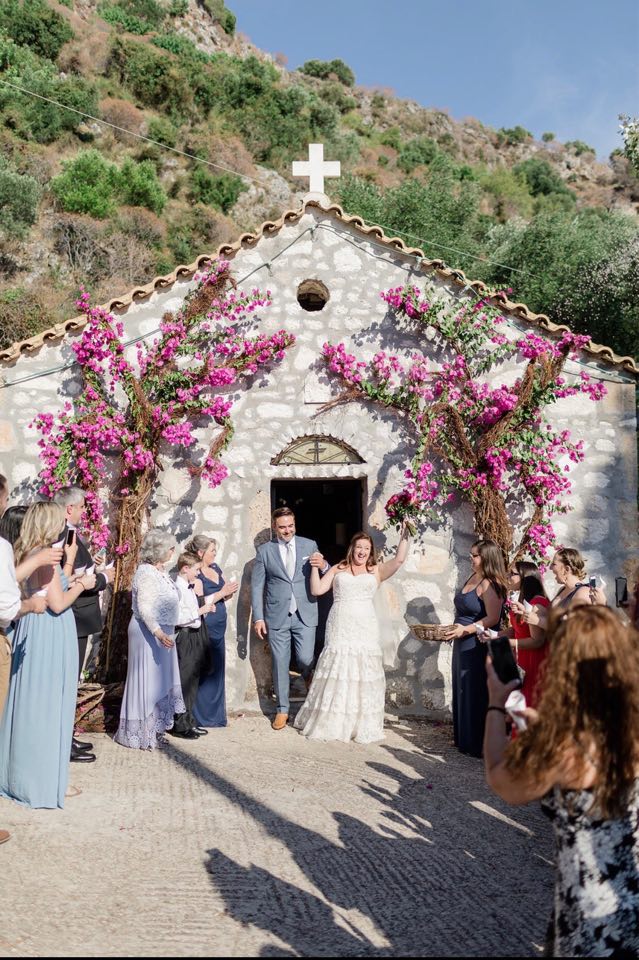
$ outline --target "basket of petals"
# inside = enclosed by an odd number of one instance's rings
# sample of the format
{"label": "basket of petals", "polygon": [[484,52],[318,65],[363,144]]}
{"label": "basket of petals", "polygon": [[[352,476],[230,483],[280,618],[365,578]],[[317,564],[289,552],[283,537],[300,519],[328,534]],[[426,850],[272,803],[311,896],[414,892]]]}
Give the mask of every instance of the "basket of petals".
{"label": "basket of petals", "polygon": [[411,633],[421,642],[432,641],[446,641],[446,635],[453,625],[435,624],[410,624]]}

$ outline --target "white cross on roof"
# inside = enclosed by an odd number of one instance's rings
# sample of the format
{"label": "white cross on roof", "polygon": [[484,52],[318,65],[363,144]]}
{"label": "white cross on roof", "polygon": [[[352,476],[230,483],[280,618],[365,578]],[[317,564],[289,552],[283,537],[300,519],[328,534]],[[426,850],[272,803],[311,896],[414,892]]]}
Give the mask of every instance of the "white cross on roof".
{"label": "white cross on roof", "polygon": [[292,165],[292,173],[294,177],[309,177],[309,194],[306,195],[306,199],[327,199],[324,190],[324,177],[340,177],[341,166],[339,161],[324,161],[324,145],[320,143],[310,143],[309,148],[309,161],[294,161]]}

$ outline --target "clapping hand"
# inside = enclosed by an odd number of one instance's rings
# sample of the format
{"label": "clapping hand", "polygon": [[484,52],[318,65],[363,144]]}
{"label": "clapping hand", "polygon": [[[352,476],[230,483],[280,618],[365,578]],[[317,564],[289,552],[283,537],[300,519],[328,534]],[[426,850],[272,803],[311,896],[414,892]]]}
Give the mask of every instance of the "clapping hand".
{"label": "clapping hand", "polygon": [[239,588],[238,582],[233,580],[234,581],[228,581],[225,585],[222,592],[223,594],[223,598],[225,599],[229,598],[235,594]]}
{"label": "clapping hand", "polygon": [[64,550],[62,548],[52,547],[43,547],[37,552],[38,567],[47,566],[53,566],[59,564],[62,560]]}

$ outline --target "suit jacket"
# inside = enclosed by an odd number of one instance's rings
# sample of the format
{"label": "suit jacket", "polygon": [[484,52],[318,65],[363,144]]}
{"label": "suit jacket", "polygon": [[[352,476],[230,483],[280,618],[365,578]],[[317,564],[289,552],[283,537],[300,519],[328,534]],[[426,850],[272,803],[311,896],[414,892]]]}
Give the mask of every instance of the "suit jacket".
{"label": "suit jacket", "polygon": [[[77,633],[79,637],[85,637],[101,631],[103,624],[99,598],[100,592],[105,589],[108,581],[103,574],[96,573],[96,586],[90,590],[84,590],[72,605],[72,610],[75,617]],[[95,563],[87,546],[79,536],[76,529],[78,548],[73,567],[73,571],[83,566],[87,568]],[[65,526],[65,541],[69,528]]]}
{"label": "suit jacket", "polygon": [[318,620],[317,598],[310,593],[310,580],[311,566],[308,560],[309,556],[319,550],[316,542],[306,538],[295,536],[296,564],[293,579],[289,578],[280,555],[280,545],[276,540],[263,544],[258,547],[252,575],[252,597],[253,621],[264,620],[269,628],[277,629],[287,625],[290,606],[291,595],[294,594],[300,619],[306,626],[317,626]]}

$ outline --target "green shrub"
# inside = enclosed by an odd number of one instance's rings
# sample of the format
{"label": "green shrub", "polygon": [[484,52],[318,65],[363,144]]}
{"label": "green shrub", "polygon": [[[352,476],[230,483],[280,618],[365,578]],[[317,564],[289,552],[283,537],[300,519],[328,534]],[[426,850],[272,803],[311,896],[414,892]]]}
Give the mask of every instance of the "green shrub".
{"label": "green shrub", "polygon": [[109,162],[95,149],[80,152],[74,159],[64,163],[62,173],[51,180],[50,189],[64,211],[78,213],[84,213],[96,218],[103,219],[115,211],[115,199],[118,187],[118,171],[116,165]]}
{"label": "green shrub", "polygon": [[351,68],[340,59],[336,59],[329,61],[322,61],[313,59],[306,62],[298,69],[306,75],[323,79],[328,79],[333,75],[343,84],[350,87],[354,86],[355,80],[355,76]]}
{"label": "green shrub", "polygon": [[380,143],[399,151],[401,147],[401,133],[399,127],[394,126],[394,127],[389,128],[382,133],[380,137]]}
{"label": "green shrub", "polygon": [[171,147],[175,146],[177,142],[178,131],[173,123],[167,118],[162,116],[155,116],[149,121],[148,128],[148,136],[152,139]]}
{"label": "green shrub", "polygon": [[578,156],[579,156],[585,153],[590,153],[594,154],[596,153],[595,149],[584,142],[580,140],[576,140],[572,141],[567,141],[564,145],[567,149],[571,150]]}
{"label": "green shrub", "polygon": [[568,195],[574,200],[574,194],[566,186],[560,176],[547,160],[540,157],[532,157],[514,166],[513,172],[523,177],[528,186],[531,196],[536,197],[541,195],[560,194]]}
{"label": "green shrub", "polygon": [[132,206],[142,206],[157,214],[161,213],[167,201],[167,197],[158,180],[154,164],[149,159],[138,163],[128,158],[123,163],[118,180],[118,194],[121,201]]}
{"label": "green shrub", "polygon": [[20,45],[28,47],[33,53],[51,60],[56,60],[62,46],[74,36],[72,29],[64,18],[49,7],[44,0],[0,0],[0,31]]}
{"label": "green shrub", "polygon": [[188,0],[171,0],[171,4],[169,8],[169,15],[173,17],[177,17],[185,15],[188,11],[189,3],[188,5]]}
{"label": "green shrub", "polygon": [[[98,110],[96,89],[85,80],[75,76],[61,77],[52,63],[37,56],[30,51],[0,36],[0,70],[4,70],[4,78],[44,97],[53,99],[82,112],[97,115]],[[77,114],[5,86],[0,86],[0,122],[13,130],[23,139],[33,139],[41,143],[52,143],[66,130],[75,130],[83,118]]]}
{"label": "green shrub", "polygon": [[62,173],[51,180],[50,188],[63,210],[73,213],[84,213],[98,219],[103,219],[113,214],[118,203],[147,207],[157,214],[163,210],[167,198],[158,181],[154,166],[149,160],[138,163],[127,157],[120,170],[107,160],[95,149],[81,151],[73,160],[64,163]]}
{"label": "green shrub", "polygon": [[555,134],[552,132],[544,132],[541,137],[542,141],[546,143],[551,142],[555,140]]}
{"label": "green shrub", "polygon": [[38,206],[41,195],[41,188],[33,177],[26,175],[22,175],[11,169],[4,160],[0,157],[0,229],[9,235],[19,237],[24,236],[28,228],[36,221]]}
{"label": "green shrub", "polygon": [[166,14],[165,10],[154,0],[111,0],[111,2],[104,2],[99,5],[98,12],[103,19],[112,24],[121,27],[127,32],[139,35],[143,35],[159,28]]}
{"label": "green shrub", "polygon": [[209,13],[212,18],[221,25],[223,30],[230,36],[234,34],[236,23],[236,17],[231,11],[227,9],[223,0],[198,0],[201,4]]}
{"label": "green shrub", "polygon": [[520,144],[532,139],[532,133],[518,124],[513,128],[500,128],[497,132],[497,138],[499,143],[513,145]]}
{"label": "green shrub", "polygon": [[321,87],[318,91],[320,97],[328,103],[332,105],[341,113],[346,113],[357,106],[357,101],[348,95],[341,84],[337,82],[329,82]]}
{"label": "green shrub", "polygon": [[109,69],[141,102],[158,110],[163,108],[173,117],[182,117],[192,109],[193,103],[192,88],[187,75],[176,61],[151,45],[118,38],[114,44]]}
{"label": "green shrub", "polygon": [[399,153],[398,165],[404,172],[409,173],[413,171],[417,166],[431,163],[438,152],[437,144],[431,139],[427,137],[417,137],[402,146]]}
{"label": "green shrub", "polygon": [[211,175],[203,166],[197,166],[191,176],[191,195],[194,201],[210,205],[225,213],[234,205],[241,193],[247,189],[247,184],[238,176],[229,174]]}
{"label": "green shrub", "polygon": [[188,38],[180,34],[172,33],[167,33],[153,38],[152,42],[155,46],[168,51],[183,59],[192,60],[201,63],[208,63],[211,59],[209,55],[197,48],[195,44]]}
{"label": "green shrub", "polygon": [[492,200],[495,215],[501,223],[516,216],[528,218],[532,215],[534,204],[526,178],[521,172],[517,173],[507,167],[497,167],[481,175],[480,182],[483,190]]}

